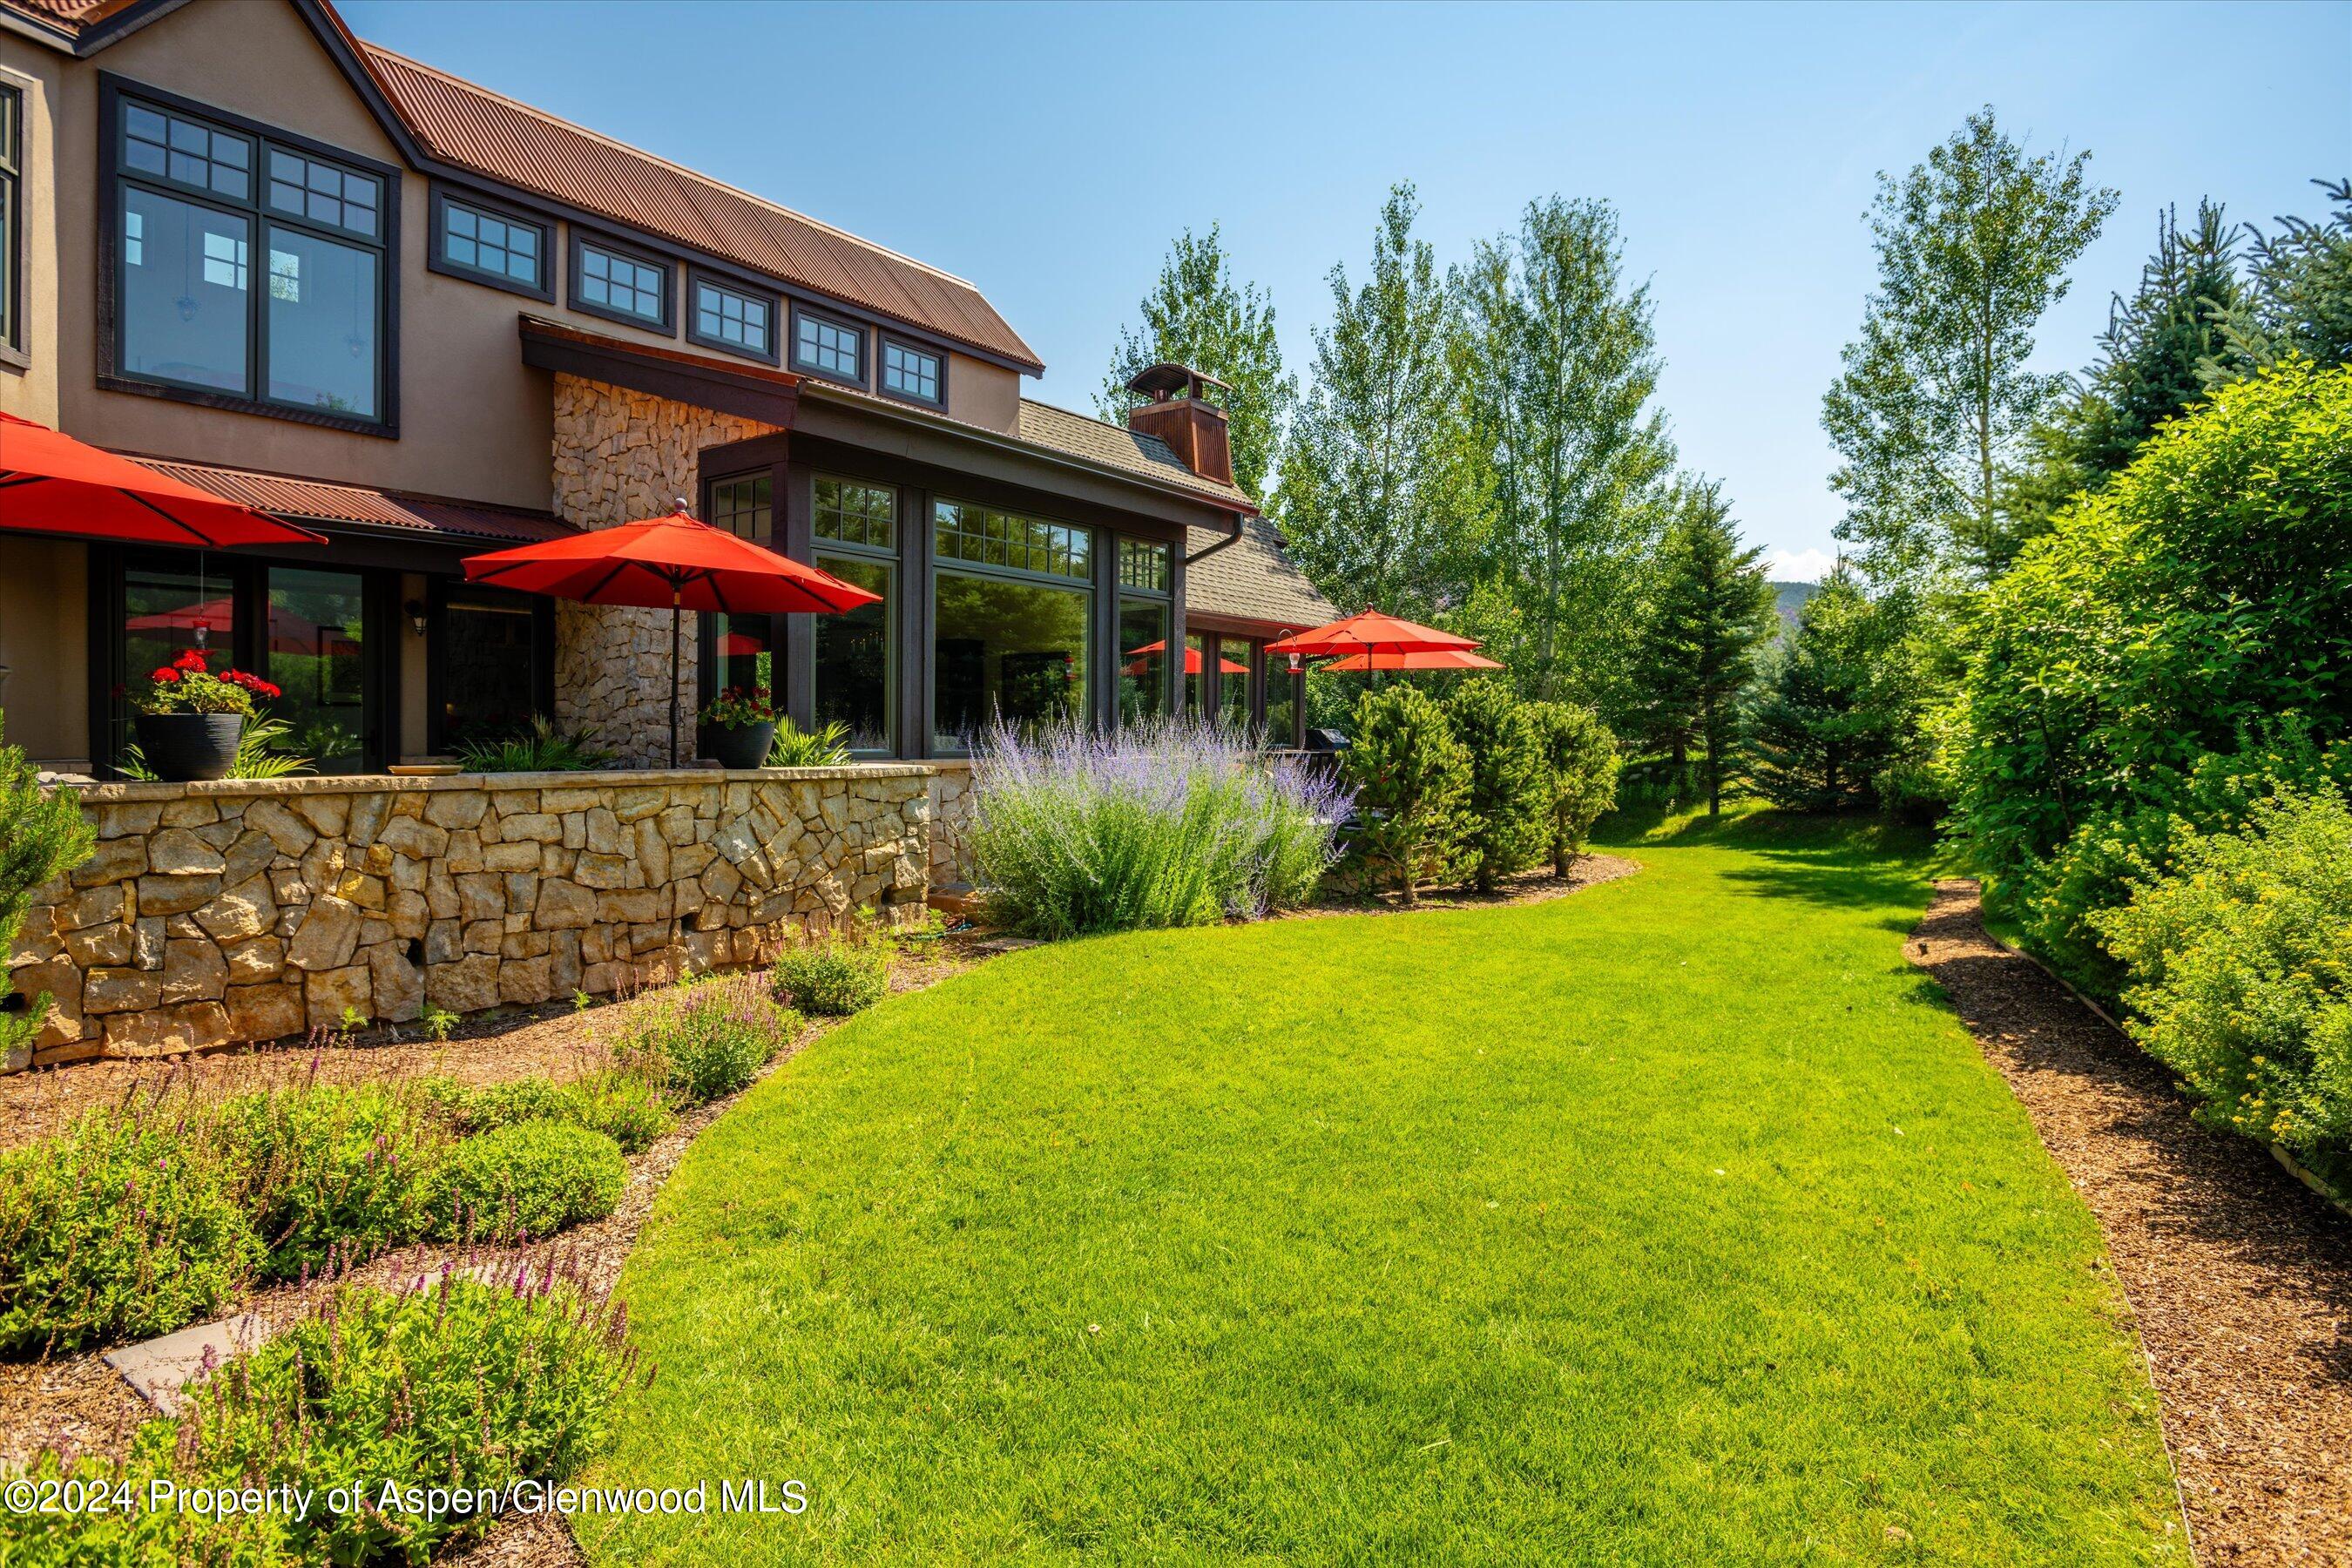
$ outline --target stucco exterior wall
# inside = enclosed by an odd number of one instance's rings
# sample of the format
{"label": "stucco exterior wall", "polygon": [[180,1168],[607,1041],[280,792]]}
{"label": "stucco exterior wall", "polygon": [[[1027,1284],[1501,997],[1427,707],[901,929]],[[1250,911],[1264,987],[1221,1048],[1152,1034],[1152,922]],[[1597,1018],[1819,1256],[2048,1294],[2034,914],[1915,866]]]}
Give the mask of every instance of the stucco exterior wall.
{"label": "stucco exterior wall", "polygon": [[[667,515],[683,500],[697,510],[697,457],[703,447],[768,433],[774,426],[566,374],[555,381],[552,458],[554,510],[577,527],[597,529]],[[558,602],[556,608],[556,722],[568,732],[590,730],[595,745],[626,765],[667,765],[672,616],[668,611]],[[692,757],[697,687],[697,617],[689,611],[679,619],[679,757]]]}
{"label": "stucco exterior wall", "polygon": [[150,1056],[336,1026],[346,1016],[396,1024],[418,1018],[428,1005],[457,1014],[663,982],[683,971],[758,964],[805,932],[833,928],[865,908],[887,923],[921,910],[929,889],[929,769],[918,764],[785,771],[299,779],[193,784],[104,784],[83,792],[83,809],[100,837],[91,859],[38,890],[8,961],[17,994],[49,997],[32,1054],[0,1069],[96,1058]]}
{"label": "stucco exterior wall", "polygon": [[42,765],[74,772],[85,771],[88,762],[87,547],[79,542],[0,534],[0,710],[5,713],[5,741]]}

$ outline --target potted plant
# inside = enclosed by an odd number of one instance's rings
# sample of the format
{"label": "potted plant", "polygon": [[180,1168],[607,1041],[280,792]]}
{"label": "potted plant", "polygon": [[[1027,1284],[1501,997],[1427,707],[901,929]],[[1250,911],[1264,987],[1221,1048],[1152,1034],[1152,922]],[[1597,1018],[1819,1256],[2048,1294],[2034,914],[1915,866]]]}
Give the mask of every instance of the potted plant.
{"label": "potted plant", "polygon": [[729,769],[754,769],[764,765],[775,735],[778,716],[766,686],[746,689],[730,687],[703,707],[699,715],[702,731],[698,749]]}
{"label": "potted plant", "polygon": [[152,671],[143,690],[133,698],[135,731],[144,763],[159,778],[173,782],[221,779],[233,771],[245,722],[257,715],[256,700],[275,700],[281,689],[261,678],[232,668],[213,673],[202,649],[184,650],[172,664]]}

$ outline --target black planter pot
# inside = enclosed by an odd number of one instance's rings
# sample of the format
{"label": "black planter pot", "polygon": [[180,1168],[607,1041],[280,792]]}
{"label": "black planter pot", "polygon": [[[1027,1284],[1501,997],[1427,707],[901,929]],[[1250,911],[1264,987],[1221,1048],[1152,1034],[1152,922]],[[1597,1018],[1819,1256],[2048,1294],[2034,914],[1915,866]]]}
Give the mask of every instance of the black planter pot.
{"label": "black planter pot", "polygon": [[241,714],[142,713],[133,715],[136,736],[147,767],[160,778],[173,783],[226,778],[232,770],[245,719]]}
{"label": "black planter pot", "polygon": [[700,750],[729,769],[751,769],[763,766],[769,754],[777,727],[773,721],[756,724],[737,726],[709,724],[703,726]]}

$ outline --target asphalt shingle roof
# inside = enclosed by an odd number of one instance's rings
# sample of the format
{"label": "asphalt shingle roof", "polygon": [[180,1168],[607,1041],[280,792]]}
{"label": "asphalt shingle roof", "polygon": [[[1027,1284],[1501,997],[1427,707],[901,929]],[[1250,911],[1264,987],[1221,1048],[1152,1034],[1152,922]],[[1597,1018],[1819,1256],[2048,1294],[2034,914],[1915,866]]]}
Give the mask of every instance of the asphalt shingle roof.
{"label": "asphalt shingle roof", "polygon": [[[1275,524],[1262,516],[1244,517],[1241,540],[1186,567],[1186,613],[1215,615],[1266,622],[1297,632],[1339,619],[1340,613],[1318,592],[1292,561]],[[1191,529],[1188,554],[1200,552],[1223,536],[1212,530]]]}

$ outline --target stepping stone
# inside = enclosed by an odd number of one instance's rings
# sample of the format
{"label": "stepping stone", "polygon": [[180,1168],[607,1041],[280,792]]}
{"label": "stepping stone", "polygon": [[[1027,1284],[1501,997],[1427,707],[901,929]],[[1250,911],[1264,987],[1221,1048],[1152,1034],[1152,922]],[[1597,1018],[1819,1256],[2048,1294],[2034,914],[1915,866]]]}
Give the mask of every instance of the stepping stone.
{"label": "stepping stone", "polygon": [[103,1358],[138,1394],[165,1415],[177,1414],[183,1405],[182,1389],[202,1373],[208,1349],[215,1367],[258,1347],[275,1331],[257,1314],[247,1313],[234,1318],[192,1326],[141,1343],[107,1352]]}

